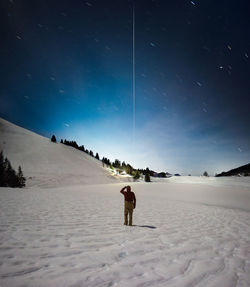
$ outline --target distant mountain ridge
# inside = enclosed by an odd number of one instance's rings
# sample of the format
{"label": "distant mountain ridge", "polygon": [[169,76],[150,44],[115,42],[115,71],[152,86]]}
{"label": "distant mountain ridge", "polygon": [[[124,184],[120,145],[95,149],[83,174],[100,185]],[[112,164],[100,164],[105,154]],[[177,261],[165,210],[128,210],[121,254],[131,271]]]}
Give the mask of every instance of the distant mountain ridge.
{"label": "distant mountain ridge", "polygon": [[226,172],[222,172],[222,173],[216,175],[216,177],[229,176],[241,175],[242,176],[250,176],[250,163],[247,164],[234,169],[230,170]]}

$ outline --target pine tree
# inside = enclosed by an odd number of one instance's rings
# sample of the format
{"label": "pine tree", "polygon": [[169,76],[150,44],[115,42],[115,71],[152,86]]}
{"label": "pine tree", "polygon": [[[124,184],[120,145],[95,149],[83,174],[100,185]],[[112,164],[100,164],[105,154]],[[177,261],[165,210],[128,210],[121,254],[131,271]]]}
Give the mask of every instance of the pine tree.
{"label": "pine tree", "polygon": [[4,186],[10,186],[11,178],[11,165],[8,159],[6,158],[8,157],[5,157],[4,162]]}
{"label": "pine tree", "polygon": [[[0,155],[0,186],[7,187],[20,187],[25,186],[25,179],[21,170],[21,167],[19,167],[18,174],[16,174],[16,172],[12,167],[10,162],[6,156],[4,159],[3,153],[1,150]],[[20,184],[19,177],[21,180],[21,186]]]}
{"label": "pine tree", "polygon": [[82,145],[79,147],[79,151],[80,150],[84,152],[85,150],[84,145]]}
{"label": "pine tree", "polygon": [[4,164],[4,158],[2,150],[0,153],[0,186],[3,186],[1,187],[5,186],[4,183],[4,171],[5,173]]}
{"label": "pine tree", "polygon": [[93,157],[94,155],[92,150],[90,150],[89,155]]}
{"label": "pine tree", "polygon": [[114,167],[119,168],[121,167],[121,162],[117,159],[115,159],[115,162],[113,164]]}
{"label": "pine tree", "polygon": [[63,143],[63,139],[61,139],[60,143],[64,144]]}
{"label": "pine tree", "polygon": [[145,178],[145,182],[150,182],[150,172],[148,168],[146,168]]}
{"label": "pine tree", "polygon": [[207,176],[209,176],[206,170],[203,174],[203,176],[209,177]]}
{"label": "pine tree", "polygon": [[107,159],[107,165],[111,167],[111,163],[109,159]]}
{"label": "pine tree", "polygon": [[137,169],[135,174],[133,178],[136,180],[140,178],[140,173],[138,169]]}
{"label": "pine tree", "polygon": [[55,142],[56,144],[57,141],[55,135],[52,135],[51,140],[51,142]]}
{"label": "pine tree", "polygon": [[25,185],[26,178],[23,176],[23,173],[21,169],[21,166],[19,166],[18,169],[18,174],[17,174],[19,187],[24,187]]}
{"label": "pine tree", "polygon": [[133,167],[131,165],[127,164],[125,169],[126,173],[132,175],[133,171]]}
{"label": "pine tree", "polygon": [[98,161],[99,159],[99,154],[97,152],[95,157]]}
{"label": "pine tree", "polygon": [[5,172],[6,186],[13,187],[18,187],[18,178],[15,171],[12,167],[10,162],[6,157],[5,161],[5,165],[6,167]]}

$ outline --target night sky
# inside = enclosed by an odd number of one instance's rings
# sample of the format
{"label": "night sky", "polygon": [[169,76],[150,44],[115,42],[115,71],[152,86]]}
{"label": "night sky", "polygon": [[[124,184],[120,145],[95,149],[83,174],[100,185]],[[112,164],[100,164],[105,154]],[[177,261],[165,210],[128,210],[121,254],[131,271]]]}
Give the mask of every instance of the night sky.
{"label": "night sky", "polygon": [[210,175],[248,163],[250,158],[250,96],[250,1],[219,1],[212,0],[134,1],[135,9],[135,128],[133,132],[132,53],[133,1],[79,0],[41,1],[1,0],[0,87],[0,117],[49,137],[53,134],[59,139],[76,140],[78,144],[113,160],[117,158],[131,164],[136,168],[147,168],[174,173],[201,175],[206,169]]}

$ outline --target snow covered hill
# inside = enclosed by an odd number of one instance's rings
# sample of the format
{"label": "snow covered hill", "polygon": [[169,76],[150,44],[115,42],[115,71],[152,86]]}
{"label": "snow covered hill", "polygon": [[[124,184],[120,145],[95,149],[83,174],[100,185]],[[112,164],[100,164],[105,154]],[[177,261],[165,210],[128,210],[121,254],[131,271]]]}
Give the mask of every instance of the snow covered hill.
{"label": "snow covered hill", "polygon": [[102,167],[102,163],[94,158],[85,153],[68,146],[58,143],[53,143],[47,138],[13,124],[5,120],[0,118],[0,150],[3,150],[5,156],[7,156],[11,162],[12,165],[16,170],[20,164],[27,179],[27,186],[52,187],[87,184],[108,183],[117,182],[117,180],[106,170]]}

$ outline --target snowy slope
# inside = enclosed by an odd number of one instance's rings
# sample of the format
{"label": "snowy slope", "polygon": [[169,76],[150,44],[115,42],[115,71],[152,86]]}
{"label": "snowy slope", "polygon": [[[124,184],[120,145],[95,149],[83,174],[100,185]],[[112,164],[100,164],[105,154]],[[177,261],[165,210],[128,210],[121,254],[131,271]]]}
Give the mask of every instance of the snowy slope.
{"label": "snowy slope", "polygon": [[48,189],[32,188],[32,192],[25,190],[0,188],[0,286],[48,287],[59,286],[98,287],[109,286],[130,287],[137,286],[188,287],[192,286],[203,287],[246,287],[250,285],[250,185],[235,187],[198,184],[171,182],[173,183],[142,183],[132,184],[132,188],[137,197],[137,207],[134,213],[134,227],[123,226],[123,197],[119,192],[123,184],[107,184]]}
{"label": "snowy slope", "polygon": [[90,156],[85,153],[68,146],[58,143],[52,143],[49,139],[20,127],[0,118],[0,150],[4,150],[4,155],[8,157],[15,169],[17,169],[20,164],[27,179],[27,186],[54,187],[58,186],[100,183],[106,183],[117,182],[117,180],[112,177],[109,172],[103,169],[101,162]]}

